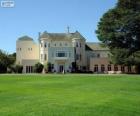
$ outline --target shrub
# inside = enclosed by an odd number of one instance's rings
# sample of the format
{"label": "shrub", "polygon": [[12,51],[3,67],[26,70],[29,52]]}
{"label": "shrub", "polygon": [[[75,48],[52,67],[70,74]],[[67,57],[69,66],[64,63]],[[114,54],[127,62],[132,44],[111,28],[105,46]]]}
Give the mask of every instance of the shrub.
{"label": "shrub", "polygon": [[9,72],[12,73],[10,72],[18,73],[22,73],[23,67],[24,66],[20,65],[16,64],[17,65],[13,65],[9,67],[8,72]]}
{"label": "shrub", "polygon": [[34,67],[34,71],[37,73],[41,73],[43,69],[44,66],[40,63],[38,63],[40,62],[36,63]]}

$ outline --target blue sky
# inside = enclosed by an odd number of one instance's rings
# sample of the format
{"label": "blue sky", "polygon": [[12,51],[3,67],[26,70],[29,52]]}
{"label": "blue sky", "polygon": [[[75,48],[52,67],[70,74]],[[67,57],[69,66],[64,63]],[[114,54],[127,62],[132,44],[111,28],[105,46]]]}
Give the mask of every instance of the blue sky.
{"label": "blue sky", "polygon": [[71,27],[70,28],[70,32],[74,32],[77,30],[86,38],[88,42],[97,42],[98,40],[96,36],[95,31],[97,29],[97,25],[100,19],[105,12],[109,9],[114,7],[117,1],[118,0],[14,0],[15,2],[15,7],[13,8],[4,8],[0,7],[0,49],[2,49],[10,53],[15,52],[16,48],[16,40],[20,37],[26,35],[33,37],[33,39],[37,41],[38,36],[38,32],[44,32],[42,31],[53,32],[58,32],[62,33],[67,31],[67,26]]}

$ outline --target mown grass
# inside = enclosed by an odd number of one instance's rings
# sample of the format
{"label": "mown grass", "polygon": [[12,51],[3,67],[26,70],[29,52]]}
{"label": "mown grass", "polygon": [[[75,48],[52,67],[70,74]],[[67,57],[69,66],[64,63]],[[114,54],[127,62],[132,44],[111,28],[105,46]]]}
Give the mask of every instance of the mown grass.
{"label": "mown grass", "polygon": [[49,75],[38,75],[0,75],[0,116],[140,116],[140,75],[105,75],[75,74],[57,75],[59,74]]}

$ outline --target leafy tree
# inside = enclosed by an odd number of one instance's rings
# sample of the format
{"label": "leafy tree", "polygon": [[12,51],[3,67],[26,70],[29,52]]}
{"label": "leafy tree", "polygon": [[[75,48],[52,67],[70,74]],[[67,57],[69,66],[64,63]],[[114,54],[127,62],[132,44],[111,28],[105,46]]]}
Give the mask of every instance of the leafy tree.
{"label": "leafy tree", "polygon": [[36,63],[34,67],[34,71],[37,73],[41,73],[43,71],[43,67],[44,67],[41,63],[37,62],[39,63]]}
{"label": "leafy tree", "polygon": [[15,60],[15,57],[11,55],[10,55],[5,52],[1,50],[0,51],[0,73],[6,73],[7,72],[7,68],[11,65],[14,64]]}
{"label": "leafy tree", "polygon": [[118,0],[118,2],[115,8],[111,9],[103,15],[103,16],[98,24],[98,28],[96,32],[99,40],[103,43],[110,48],[111,52],[111,59],[113,63],[129,65],[136,65],[139,70],[140,66],[140,61],[138,56],[140,49],[140,0]]}

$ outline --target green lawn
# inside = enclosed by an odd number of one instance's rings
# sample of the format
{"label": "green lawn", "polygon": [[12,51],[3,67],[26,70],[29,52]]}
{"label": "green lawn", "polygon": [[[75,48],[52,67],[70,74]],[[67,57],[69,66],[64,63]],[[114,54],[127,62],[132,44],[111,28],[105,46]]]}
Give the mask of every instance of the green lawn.
{"label": "green lawn", "polygon": [[56,74],[52,75],[0,75],[0,116],[140,116],[140,75],[89,75],[85,74],[81,75],[79,74],[67,75],[59,75]]}

